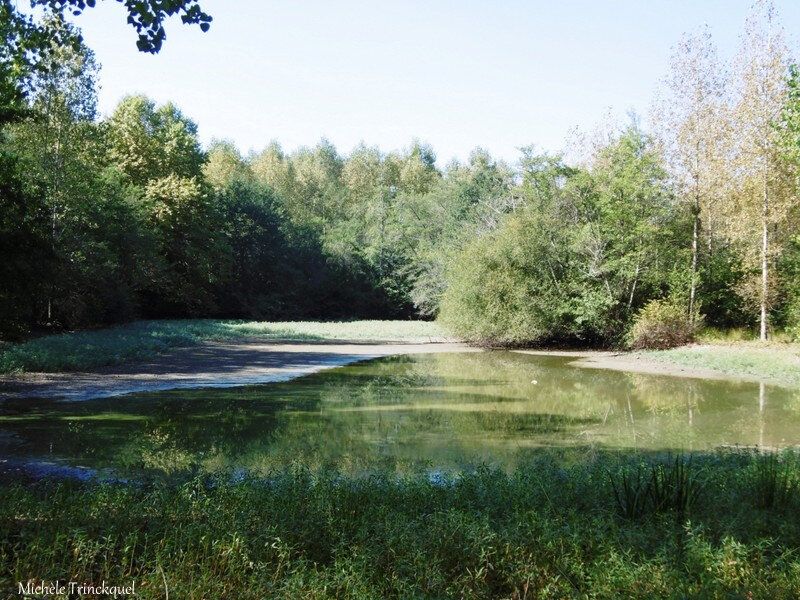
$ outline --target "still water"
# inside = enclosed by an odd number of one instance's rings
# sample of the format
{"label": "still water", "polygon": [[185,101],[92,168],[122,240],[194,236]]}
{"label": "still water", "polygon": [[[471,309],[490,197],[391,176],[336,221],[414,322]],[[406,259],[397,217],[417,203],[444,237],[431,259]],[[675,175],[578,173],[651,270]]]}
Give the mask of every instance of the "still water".
{"label": "still water", "polygon": [[118,474],[167,474],[185,471],[244,470],[262,472],[294,462],[315,466],[334,464],[348,471],[379,466],[395,468],[458,468],[481,461],[509,468],[542,448],[676,450],[701,450],[729,445],[781,447],[800,445],[800,391],[760,384],[678,378],[569,367],[567,358],[535,356],[506,352],[398,356],[366,361],[284,382],[225,389],[182,390],[144,393],[80,402],[34,399],[7,400],[0,405],[0,458],[7,464],[37,464],[82,467]]}

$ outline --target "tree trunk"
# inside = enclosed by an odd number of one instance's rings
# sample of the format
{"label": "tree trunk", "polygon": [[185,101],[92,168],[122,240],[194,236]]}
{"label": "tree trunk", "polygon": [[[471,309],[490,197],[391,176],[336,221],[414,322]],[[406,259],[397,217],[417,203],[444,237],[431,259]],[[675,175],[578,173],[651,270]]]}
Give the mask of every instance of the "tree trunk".
{"label": "tree trunk", "polygon": [[698,264],[698,245],[700,225],[700,214],[699,191],[696,187],[695,194],[695,200],[693,210],[694,217],[693,222],[692,255],[692,263],[691,282],[689,304],[689,318],[691,323],[694,324],[695,318],[695,310]]}
{"label": "tree trunk", "polygon": [[767,341],[767,312],[768,290],[768,206],[767,183],[767,175],[766,168],[764,172],[763,191],[762,230],[762,245],[761,249],[762,275],[760,333],[760,341]]}
{"label": "tree trunk", "polygon": [[636,289],[638,282],[638,278],[640,271],[640,261],[637,262],[634,279],[630,293],[629,297],[628,306],[628,312],[630,313],[634,299]]}

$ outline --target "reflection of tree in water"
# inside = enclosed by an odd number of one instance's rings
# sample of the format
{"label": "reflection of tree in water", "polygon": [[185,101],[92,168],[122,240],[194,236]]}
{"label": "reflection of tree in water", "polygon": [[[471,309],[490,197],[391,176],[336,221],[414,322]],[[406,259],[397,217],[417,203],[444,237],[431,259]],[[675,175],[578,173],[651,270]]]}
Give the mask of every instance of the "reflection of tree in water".
{"label": "reflection of tree in water", "polygon": [[360,471],[376,464],[403,468],[427,462],[438,467],[454,467],[481,460],[508,465],[539,446],[586,446],[690,449],[732,443],[756,444],[798,439],[798,394],[767,387],[760,405],[758,385],[642,375],[569,367],[569,359],[502,352],[467,354],[438,354],[396,357],[367,361],[282,383],[225,389],[160,392],[78,403],[32,402],[0,405],[0,439],[11,455],[63,458],[73,464],[171,472],[191,468],[206,470],[245,468],[264,470],[294,462],[318,466],[332,463]]}
{"label": "reflection of tree in water", "polygon": [[197,457],[184,448],[176,444],[168,432],[156,427],[141,438],[140,447],[138,458],[143,468],[159,470],[167,473],[171,473],[188,470],[197,463]]}
{"label": "reflection of tree in water", "polygon": [[[88,466],[112,466],[120,468],[156,468],[169,471],[206,461],[215,456],[237,457],[245,440],[268,436],[277,425],[276,413],[286,406],[279,397],[265,397],[260,388],[241,388],[226,390],[188,390],[132,395],[119,398],[94,400],[78,403],[41,402],[30,418],[3,424],[13,428],[17,439],[16,450],[21,454],[65,459]],[[302,409],[316,409],[316,404],[305,395],[298,395],[294,389],[292,403]],[[278,388],[273,391],[279,395],[283,390]]]}
{"label": "reflection of tree in water", "polygon": [[[674,377],[657,377],[627,374],[635,383],[638,399],[653,417],[639,421],[649,427],[648,435],[655,439],[672,439],[678,442],[683,440],[685,449],[714,447],[724,445],[784,445],[797,443],[797,425],[800,414],[800,402],[793,402],[799,391],[777,387],[771,387],[763,383],[720,381]],[[775,403],[771,408],[767,399],[774,399]]]}

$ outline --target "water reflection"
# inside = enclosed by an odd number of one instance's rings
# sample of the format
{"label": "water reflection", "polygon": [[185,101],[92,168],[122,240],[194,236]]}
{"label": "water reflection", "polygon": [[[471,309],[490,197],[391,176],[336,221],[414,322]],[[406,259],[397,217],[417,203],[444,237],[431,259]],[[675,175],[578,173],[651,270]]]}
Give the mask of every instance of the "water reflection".
{"label": "water reflection", "polygon": [[569,359],[500,352],[472,354],[434,354],[377,359],[285,382],[238,388],[144,393],[75,403],[36,399],[6,401],[0,407],[0,458],[60,461],[71,466],[114,469],[115,473],[171,473],[188,469],[267,469],[297,461],[313,466],[332,463],[346,469],[366,469],[378,464],[399,468],[425,463],[435,467],[456,468],[470,462],[485,461],[510,467],[541,447],[672,449],[698,450],[734,444],[779,447],[800,444],[800,402],[796,391],[761,384],[676,378],[568,367]]}

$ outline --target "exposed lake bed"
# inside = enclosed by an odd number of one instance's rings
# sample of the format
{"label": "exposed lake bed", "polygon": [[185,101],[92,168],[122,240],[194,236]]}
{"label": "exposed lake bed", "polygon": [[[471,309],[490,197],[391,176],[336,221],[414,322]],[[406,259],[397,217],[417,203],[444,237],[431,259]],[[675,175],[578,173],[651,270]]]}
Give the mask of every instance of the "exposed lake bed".
{"label": "exposed lake bed", "polygon": [[[800,446],[800,390],[726,378],[706,379],[577,367],[571,354],[544,355],[502,351],[466,352],[454,345],[429,344],[421,354],[422,345],[403,345],[410,353],[373,358],[374,347],[359,346],[363,354],[353,354],[353,346],[328,346],[329,350],[347,349],[347,353],[297,353],[292,359],[312,372],[286,381],[236,386],[236,379],[216,380],[213,388],[179,377],[174,390],[153,390],[65,403],[62,397],[8,397],[0,406],[0,455],[15,461],[51,462],[65,467],[111,470],[122,476],[169,474],[187,470],[206,472],[243,470],[258,473],[300,462],[313,466],[333,465],[353,472],[389,466],[403,471],[423,464],[435,469],[458,470],[479,463],[509,469],[551,447],[580,450],[706,451],[721,447],[757,447],[782,448]],[[292,371],[266,372],[270,376],[292,377]],[[327,361],[357,361],[343,367]],[[116,380],[117,391],[131,385]]]}

